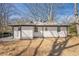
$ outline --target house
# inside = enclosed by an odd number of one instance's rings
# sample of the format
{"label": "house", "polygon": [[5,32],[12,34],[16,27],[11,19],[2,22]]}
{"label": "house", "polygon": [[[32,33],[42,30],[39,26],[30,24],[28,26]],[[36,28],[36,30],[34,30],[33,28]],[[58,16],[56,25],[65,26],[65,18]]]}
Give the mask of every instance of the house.
{"label": "house", "polygon": [[50,37],[67,37],[68,33],[67,30],[68,32],[68,26],[70,25],[62,24],[63,25],[59,24],[61,25],[57,24],[45,23],[40,23],[36,24],[32,23],[28,23],[30,24],[18,25],[19,24],[13,25],[8,25],[12,27],[13,33],[13,38],[16,39],[32,39],[38,37],[45,37],[43,38]]}

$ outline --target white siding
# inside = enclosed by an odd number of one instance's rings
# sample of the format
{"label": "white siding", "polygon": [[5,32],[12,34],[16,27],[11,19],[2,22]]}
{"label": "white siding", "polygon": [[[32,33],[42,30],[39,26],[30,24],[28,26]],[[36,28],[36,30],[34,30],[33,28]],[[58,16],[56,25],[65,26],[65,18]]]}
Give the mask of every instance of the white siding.
{"label": "white siding", "polygon": [[61,27],[61,31],[59,33],[59,37],[66,37],[67,35],[67,28],[65,27]]}
{"label": "white siding", "polygon": [[46,31],[45,28],[47,27],[42,28],[43,27],[38,27],[38,32],[36,32],[34,33],[34,37],[58,37],[57,28],[58,27],[49,27],[48,26]]}
{"label": "white siding", "polygon": [[[47,27],[42,28],[43,27],[38,27],[38,32],[34,32],[34,27],[30,27],[24,26],[26,27],[22,26],[21,30],[22,28],[21,33],[22,37],[20,37],[20,31],[18,31],[18,27],[14,27],[14,38],[21,39],[19,38],[26,39],[33,39],[33,37],[66,37],[67,35],[67,31],[66,27],[62,27],[60,28],[60,32],[57,32],[57,27],[49,27],[48,26],[46,31],[45,28]],[[79,31],[79,28],[78,29]]]}
{"label": "white siding", "polygon": [[44,29],[44,37],[58,37],[57,28],[58,27],[47,27],[47,30]]}
{"label": "white siding", "polygon": [[18,27],[14,27],[14,38],[16,39],[20,39],[20,31],[18,31]]}
{"label": "white siding", "polygon": [[38,32],[34,32],[33,35],[35,37],[43,37],[42,31],[42,27],[38,27]]}
{"label": "white siding", "polygon": [[57,32],[57,27],[48,27],[47,26],[47,30],[44,29],[46,28],[45,26],[42,31],[42,28],[43,27],[38,27],[38,32],[34,32],[34,37],[66,37],[67,35],[67,28],[66,27],[62,27],[60,28],[60,32]]}

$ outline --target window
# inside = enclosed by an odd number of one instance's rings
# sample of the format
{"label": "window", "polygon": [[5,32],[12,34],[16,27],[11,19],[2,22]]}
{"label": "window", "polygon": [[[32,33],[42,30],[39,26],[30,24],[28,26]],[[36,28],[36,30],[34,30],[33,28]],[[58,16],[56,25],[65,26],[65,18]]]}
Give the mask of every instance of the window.
{"label": "window", "polygon": [[18,31],[22,30],[21,29],[21,27],[18,27]]}
{"label": "window", "polygon": [[38,32],[38,28],[36,26],[34,29],[34,32]]}
{"label": "window", "polygon": [[61,28],[59,27],[57,27],[57,32],[60,32],[61,30]]}
{"label": "window", "polygon": [[45,31],[47,31],[47,27],[45,27]]}

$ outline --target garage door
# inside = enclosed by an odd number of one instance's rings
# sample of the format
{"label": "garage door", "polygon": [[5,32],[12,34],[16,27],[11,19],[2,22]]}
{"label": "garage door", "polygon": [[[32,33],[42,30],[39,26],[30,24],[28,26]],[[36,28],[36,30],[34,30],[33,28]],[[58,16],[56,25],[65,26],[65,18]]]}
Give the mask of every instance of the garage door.
{"label": "garage door", "polygon": [[22,27],[22,39],[33,39],[33,27]]}

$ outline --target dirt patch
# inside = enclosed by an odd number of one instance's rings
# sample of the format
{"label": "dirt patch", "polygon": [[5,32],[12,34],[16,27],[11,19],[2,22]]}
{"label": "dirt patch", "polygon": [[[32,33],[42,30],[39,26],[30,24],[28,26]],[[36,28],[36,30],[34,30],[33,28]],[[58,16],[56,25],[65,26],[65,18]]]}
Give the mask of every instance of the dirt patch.
{"label": "dirt patch", "polygon": [[36,49],[38,49],[41,44],[41,43],[43,39],[38,38],[36,39],[31,41],[30,45],[27,50],[22,53],[21,55],[24,55],[22,56],[26,55],[31,56],[35,55]]}
{"label": "dirt patch", "polygon": [[49,55],[50,51],[51,53],[53,43],[55,39],[53,38],[45,38],[43,42],[37,51],[37,54],[35,55],[46,56],[44,55]]}
{"label": "dirt patch", "polygon": [[28,45],[30,41],[26,40],[28,41],[22,40],[20,41],[18,41],[13,44],[7,45],[5,46],[4,44],[2,49],[1,47],[0,54],[1,55],[17,55],[22,51],[27,48]]}

